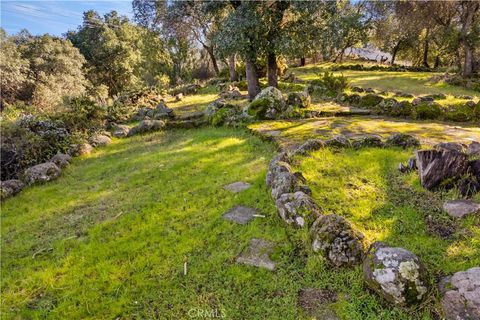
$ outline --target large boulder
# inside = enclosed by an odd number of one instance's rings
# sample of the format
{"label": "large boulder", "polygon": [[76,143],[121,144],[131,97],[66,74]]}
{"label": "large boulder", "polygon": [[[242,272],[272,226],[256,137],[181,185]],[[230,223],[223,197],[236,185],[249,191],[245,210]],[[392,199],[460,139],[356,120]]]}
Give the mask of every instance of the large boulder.
{"label": "large boulder", "polygon": [[440,186],[445,182],[449,182],[462,176],[466,172],[468,165],[468,159],[467,155],[455,151],[443,150],[439,151],[435,150],[421,150],[415,152],[417,165],[419,169],[419,173],[422,186],[427,189],[432,190]]}
{"label": "large boulder", "polygon": [[274,87],[267,87],[258,94],[255,98],[249,105],[247,109],[247,113],[251,116],[258,119],[273,119],[280,118],[282,114],[288,110],[286,102],[284,97],[281,91]]}
{"label": "large boulder", "polygon": [[442,295],[441,305],[443,310],[444,316],[446,320],[454,320],[463,319],[480,320],[480,267],[475,267],[464,271],[458,272],[450,276],[444,278],[440,283],[439,288]]}
{"label": "large boulder", "polygon": [[299,147],[292,152],[291,156],[298,155],[305,155],[310,152],[318,150],[324,147],[325,147],[325,143],[323,140],[319,139],[309,139]]}
{"label": "large boulder", "polygon": [[387,147],[388,146],[407,148],[416,148],[420,147],[420,141],[415,137],[411,135],[402,133],[396,133],[387,138],[386,143]]}
{"label": "large boulder", "polygon": [[405,249],[396,247],[391,247],[381,242],[375,242],[371,246],[363,263],[363,269],[364,279],[369,288],[390,302],[396,305],[412,305],[421,302],[424,298],[428,290],[428,282],[427,271],[417,256]]}
{"label": "large boulder", "polygon": [[288,94],[287,100],[287,104],[292,106],[294,107],[305,108],[309,107],[311,103],[311,98],[307,91],[303,91],[301,92],[292,92]]}
{"label": "large boulder", "polygon": [[125,137],[127,136],[130,129],[130,127],[126,125],[114,125],[112,129],[112,134],[113,136],[118,138],[121,137]]}
{"label": "large boulder", "polygon": [[164,128],[165,128],[165,122],[161,120],[143,120],[136,126],[130,129],[127,136],[131,136],[137,134],[160,130]]}
{"label": "large boulder", "polygon": [[281,195],[276,201],[276,205],[279,215],[287,224],[291,224],[297,227],[307,227],[312,224],[321,213],[321,209],[313,200],[310,196],[300,191],[292,193],[286,193]]}
{"label": "large boulder", "polygon": [[0,199],[5,199],[13,196],[19,193],[24,187],[24,183],[20,180],[14,179],[10,179],[12,180],[8,180],[0,182]]}
{"label": "large boulder", "polygon": [[384,145],[380,136],[371,134],[372,135],[366,135],[358,137],[352,141],[352,147],[357,149],[371,147],[383,147]]}
{"label": "large boulder", "polygon": [[94,147],[105,146],[111,143],[111,139],[109,136],[102,134],[94,134],[90,139],[90,144]]}
{"label": "large boulder", "polygon": [[69,154],[57,153],[57,154],[53,156],[50,160],[50,162],[52,162],[56,164],[59,168],[63,168],[67,166],[70,162],[72,158]]}
{"label": "large boulder", "polygon": [[342,217],[334,214],[323,216],[321,216],[316,220],[311,229],[312,245],[313,252],[321,252],[333,266],[348,266],[358,264],[362,262],[363,254],[363,248],[362,243],[363,235],[360,233],[353,230],[349,223]]}
{"label": "large boulder", "polygon": [[25,183],[29,185],[38,183],[42,183],[50,181],[56,179],[61,174],[61,170],[55,163],[51,162],[47,162],[45,163],[39,164],[29,168],[25,171],[22,178]]}

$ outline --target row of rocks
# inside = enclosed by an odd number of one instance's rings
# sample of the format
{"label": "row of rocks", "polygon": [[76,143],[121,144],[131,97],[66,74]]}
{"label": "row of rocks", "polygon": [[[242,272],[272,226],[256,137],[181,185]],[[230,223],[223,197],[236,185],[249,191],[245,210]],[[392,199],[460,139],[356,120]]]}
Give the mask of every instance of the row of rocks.
{"label": "row of rocks", "polygon": [[173,109],[167,107],[164,100],[161,100],[159,104],[154,108],[144,107],[146,108],[139,108],[136,113],[131,120],[137,121],[142,120],[160,120],[171,119],[175,117]]}
{"label": "row of rocks", "polygon": [[[381,242],[374,242],[365,254],[363,242],[363,235],[354,229],[344,218],[334,214],[323,214],[321,207],[314,201],[305,180],[300,172],[293,172],[290,163],[292,155],[305,155],[310,151],[317,150],[323,147],[347,147],[353,145],[345,136],[338,136],[328,140],[310,139],[291,153],[281,152],[270,163],[266,178],[266,185],[271,188],[272,196],[276,201],[276,205],[279,216],[289,225],[300,227],[309,227],[312,252],[321,253],[330,264],[336,267],[349,266],[362,263],[364,281],[368,287],[386,300],[396,305],[404,306],[417,304],[424,300],[431,288],[427,270],[419,258],[411,252],[403,248],[393,247]],[[450,277],[443,279],[441,283],[448,283],[447,290],[442,291],[442,306],[446,319],[477,319],[480,302],[480,268],[473,268],[463,272],[459,272]],[[412,136],[403,134],[395,134],[388,138],[385,144],[407,148],[420,146],[419,140]],[[378,139],[368,140],[367,145],[371,145],[372,140],[378,145]]]}
{"label": "row of rocks", "polygon": [[[442,93],[431,94],[427,95],[423,95],[416,97],[413,94],[400,91],[393,91],[393,95],[396,97],[409,98],[413,98],[420,99],[417,101],[428,101],[441,100],[448,99],[446,95]],[[382,95],[388,95],[390,92],[383,91],[379,91],[372,88],[363,88],[358,86],[354,86],[350,88],[352,92],[363,93],[374,93]],[[473,100],[474,97],[467,95],[454,95],[454,98],[466,100]]]}
{"label": "row of rocks", "polygon": [[[17,194],[22,191],[25,186],[45,183],[53,180],[59,177],[63,168],[64,168],[71,162],[72,156],[66,153],[58,153],[52,157],[49,161],[35,165],[26,169],[20,176],[19,179],[13,179],[0,182],[0,199],[4,200]],[[94,135],[90,138],[89,143],[83,143],[72,148],[72,154],[78,156],[90,153],[94,147],[104,146],[112,142],[107,133],[100,133]]]}

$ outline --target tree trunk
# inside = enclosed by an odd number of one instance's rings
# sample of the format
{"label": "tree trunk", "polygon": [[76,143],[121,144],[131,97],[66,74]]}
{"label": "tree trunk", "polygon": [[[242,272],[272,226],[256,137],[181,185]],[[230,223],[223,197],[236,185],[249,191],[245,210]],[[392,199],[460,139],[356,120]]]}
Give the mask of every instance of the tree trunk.
{"label": "tree trunk", "polygon": [[258,74],[257,69],[255,63],[250,60],[246,60],[245,62],[246,70],[246,77],[248,89],[248,98],[251,102],[260,91],[260,87]]}
{"label": "tree trunk", "polygon": [[474,21],[474,16],[480,6],[478,2],[473,1],[471,2],[462,2],[463,10],[462,19],[461,17],[462,24],[462,28],[460,34],[460,42],[463,46],[464,50],[464,62],[462,76],[465,77],[471,77],[473,74],[473,49],[471,43],[469,42],[468,35],[471,29],[471,27]]}
{"label": "tree trunk", "polygon": [[471,46],[469,44],[467,40],[464,44],[464,56],[463,77],[468,78],[466,77],[471,77],[473,74],[473,50]]}
{"label": "tree trunk", "polygon": [[439,67],[441,62],[440,63],[440,58],[438,54],[435,59],[434,66],[434,68],[438,68]]}
{"label": "tree trunk", "polygon": [[268,86],[277,87],[278,87],[277,71],[277,67],[276,54],[274,53],[269,53],[267,56],[267,70],[268,82]]}
{"label": "tree trunk", "polygon": [[219,69],[217,61],[213,51],[212,47],[208,46],[204,46],[204,47],[209,55],[216,75],[218,76],[219,74]]}
{"label": "tree trunk", "polygon": [[429,30],[427,30],[427,34],[424,42],[423,59],[423,64],[426,68],[430,68],[429,63],[428,65],[428,60],[429,42],[428,36],[429,34]]}
{"label": "tree trunk", "polygon": [[393,49],[391,63],[392,67],[395,63],[396,55],[397,55],[400,45],[401,42],[400,41],[398,42],[397,43]]}
{"label": "tree trunk", "polygon": [[233,54],[228,57],[228,61],[229,71],[230,81],[237,81],[236,67],[235,64],[235,55]]}
{"label": "tree trunk", "polygon": [[306,64],[306,59],[307,58],[303,57],[301,58],[300,59],[300,66],[305,66]]}

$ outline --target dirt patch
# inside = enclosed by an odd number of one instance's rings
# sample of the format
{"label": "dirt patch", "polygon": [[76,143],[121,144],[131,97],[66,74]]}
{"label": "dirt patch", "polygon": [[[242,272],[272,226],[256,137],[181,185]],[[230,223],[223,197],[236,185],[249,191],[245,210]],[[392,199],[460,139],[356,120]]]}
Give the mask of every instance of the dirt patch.
{"label": "dirt patch", "polygon": [[[320,314],[325,315],[329,314],[331,316],[326,319],[334,319],[335,315],[333,311],[329,309],[329,304],[333,303],[337,301],[337,293],[334,291],[326,289],[320,289],[306,288],[300,290],[298,297],[298,306],[304,310],[307,314],[312,315],[318,315]],[[321,318],[324,319],[325,317]]]}

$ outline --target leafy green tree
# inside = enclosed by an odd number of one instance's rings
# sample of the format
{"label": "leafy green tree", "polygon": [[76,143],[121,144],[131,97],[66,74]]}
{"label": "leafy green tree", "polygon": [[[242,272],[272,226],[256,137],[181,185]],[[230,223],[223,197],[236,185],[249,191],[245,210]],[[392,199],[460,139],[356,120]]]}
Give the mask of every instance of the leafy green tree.
{"label": "leafy green tree", "polygon": [[95,85],[103,84],[108,86],[110,96],[115,95],[125,90],[136,89],[146,86],[153,86],[160,85],[159,80],[161,75],[169,72],[171,63],[166,47],[162,40],[154,33],[145,28],[131,24],[127,17],[119,16],[114,10],[101,18],[96,12],[91,10],[84,13],[83,24],[74,32],[69,32],[67,36],[86,58],[87,62],[88,78]]}
{"label": "leafy green tree", "polygon": [[4,29],[0,28],[0,39],[1,43],[0,52],[0,71],[1,75],[0,80],[0,84],[2,93],[1,96],[2,105],[3,107],[3,102],[12,103],[24,91],[29,83],[29,63],[27,59],[22,58],[20,50],[12,37],[8,37]]}

